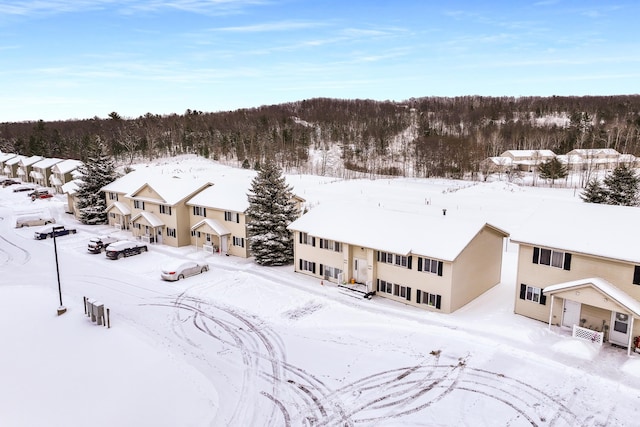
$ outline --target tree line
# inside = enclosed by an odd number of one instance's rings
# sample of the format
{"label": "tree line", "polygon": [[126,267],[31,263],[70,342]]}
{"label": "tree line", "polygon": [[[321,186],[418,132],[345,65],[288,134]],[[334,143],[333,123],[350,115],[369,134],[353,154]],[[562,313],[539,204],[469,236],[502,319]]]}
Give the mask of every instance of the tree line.
{"label": "tree line", "polygon": [[[126,118],[113,111],[106,117],[81,120],[0,123],[0,151],[84,160],[91,146],[104,145],[109,155],[122,162],[191,153],[242,167],[254,167],[272,158],[284,171],[333,175],[356,173],[424,177],[434,176],[460,178],[479,173],[481,161],[509,149],[549,149],[561,155],[575,148],[613,148],[622,153],[640,155],[640,95],[564,97],[485,97],[479,96],[414,98],[401,102],[320,98],[255,108],[220,112],[187,111],[183,114],[159,115],[149,113],[136,118]],[[329,153],[335,148],[339,149],[341,166],[338,170],[327,167]]]}

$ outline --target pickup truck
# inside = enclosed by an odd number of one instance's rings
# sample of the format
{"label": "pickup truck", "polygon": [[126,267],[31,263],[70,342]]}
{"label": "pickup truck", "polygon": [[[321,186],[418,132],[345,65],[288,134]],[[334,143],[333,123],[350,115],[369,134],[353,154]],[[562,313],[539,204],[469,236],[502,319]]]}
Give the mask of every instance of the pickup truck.
{"label": "pickup truck", "polygon": [[91,253],[96,254],[100,253],[112,243],[118,241],[118,238],[110,236],[97,236],[90,239],[88,245],[88,251]]}

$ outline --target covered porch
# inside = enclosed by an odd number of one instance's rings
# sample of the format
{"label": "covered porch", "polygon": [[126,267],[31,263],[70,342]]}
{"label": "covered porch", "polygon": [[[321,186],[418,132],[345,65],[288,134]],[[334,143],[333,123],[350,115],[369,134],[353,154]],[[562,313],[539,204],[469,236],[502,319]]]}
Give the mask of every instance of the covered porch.
{"label": "covered porch", "polygon": [[638,335],[640,330],[640,303],[632,297],[609,282],[601,278],[589,278],[574,281],[561,283],[545,287],[543,292],[551,301],[549,319],[549,328],[555,324],[563,328],[570,329],[573,337],[589,340],[601,344],[606,342],[627,348],[628,356],[634,348],[634,337]]}
{"label": "covered porch", "polygon": [[152,213],[143,211],[132,217],[131,221],[133,230],[132,231],[135,237],[145,242],[163,244],[163,230],[165,226],[164,222],[162,220]]}
{"label": "covered porch", "polygon": [[129,207],[125,204],[121,202],[114,202],[108,206],[106,210],[108,217],[109,225],[113,226],[120,230],[128,230],[131,220],[131,211]]}
{"label": "covered porch", "polygon": [[228,241],[231,233],[221,222],[214,219],[207,218],[200,221],[191,227],[191,234],[193,239],[195,239],[195,244],[196,248],[201,247],[205,252],[227,254],[228,252]]}

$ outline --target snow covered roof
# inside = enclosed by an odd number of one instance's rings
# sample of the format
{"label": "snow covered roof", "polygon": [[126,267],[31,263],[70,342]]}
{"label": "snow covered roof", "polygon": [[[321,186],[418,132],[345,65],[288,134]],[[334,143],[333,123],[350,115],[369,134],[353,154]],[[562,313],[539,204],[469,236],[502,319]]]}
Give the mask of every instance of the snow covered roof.
{"label": "snow covered roof", "polygon": [[32,167],[37,168],[44,169],[49,168],[62,161],[62,159],[56,158],[45,158],[33,164]]}
{"label": "snow covered roof", "polygon": [[72,181],[65,183],[61,188],[62,192],[68,194],[73,195],[77,192],[79,183],[82,181],[80,180],[72,180]]}
{"label": "snow covered roof", "polygon": [[35,155],[34,156],[28,157],[23,157],[19,162],[21,166],[30,166],[38,162],[43,159],[43,157]]}
{"label": "snow covered roof", "polygon": [[191,229],[193,231],[197,230],[204,225],[208,226],[217,233],[218,236],[222,236],[232,234],[221,222],[214,219],[204,219],[192,226]]}
{"label": "snow covered roof", "polygon": [[575,149],[571,150],[568,154],[573,154],[585,157],[594,156],[603,156],[616,157],[620,155],[620,154],[617,150],[609,148],[594,148],[592,149]]}
{"label": "snow covered roof", "polygon": [[72,159],[66,159],[54,165],[51,169],[56,173],[65,174],[70,172],[76,169],[83,164],[81,161]]}
{"label": "snow covered roof", "polygon": [[536,158],[555,157],[555,153],[552,150],[543,149],[539,150],[508,150],[502,153],[501,157],[511,156],[515,158]]}
{"label": "snow covered roof", "polygon": [[107,212],[114,208],[118,210],[119,210],[122,215],[130,215],[131,211],[128,205],[122,202],[116,201],[107,206],[106,211]]}
{"label": "snow covered roof", "polygon": [[145,183],[150,174],[146,173],[145,175],[144,171],[132,171],[108,184],[100,189],[104,192],[111,192],[124,194],[128,194],[138,188]]}
{"label": "snow covered roof", "polygon": [[637,248],[640,237],[640,228],[637,224],[640,217],[640,208],[588,203],[552,203],[541,203],[529,217],[522,220],[522,226],[511,231],[511,242],[540,246],[635,263],[640,263],[640,252]]}
{"label": "snow covered roof", "polygon": [[237,176],[232,178],[217,180],[213,186],[207,188],[188,200],[187,204],[193,206],[197,206],[243,213],[249,206],[247,194],[248,194],[251,186],[252,177],[248,176]]}
{"label": "snow covered roof", "polygon": [[[210,182],[198,179],[162,176],[151,177],[138,188],[125,197],[162,203],[170,205],[174,205],[200,191],[212,185]],[[146,187],[150,187],[159,195],[160,199],[151,199],[143,197],[138,197],[137,194]]]}
{"label": "snow covered roof", "polygon": [[5,161],[5,165],[15,165],[25,158],[25,156],[21,155],[16,155],[16,156]]}
{"label": "snow covered roof", "polygon": [[545,294],[550,295],[561,291],[589,286],[595,287],[605,294],[612,298],[616,302],[626,308],[633,313],[635,317],[640,317],[640,302],[606,280],[601,278],[587,278],[568,282],[561,283],[545,287],[544,292]]}
{"label": "snow covered roof", "polygon": [[8,153],[4,153],[0,155],[0,162],[4,162],[10,159],[15,157],[16,155],[17,154]]}
{"label": "snow covered roof", "polygon": [[485,227],[491,227],[506,237],[509,234],[481,220],[471,219],[462,219],[443,215],[441,209],[435,209],[425,214],[417,214],[385,209],[375,206],[345,204],[341,205],[323,204],[313,208],[307,213],[289,225],[289,229],[307,233],[311,235],[369,248],[405,255],[413,254],[426,256],[453,262],[474,237]]}
{"label": "snow covered roof", "polygon": [[159,218],[155,215],[149,212],[143,211],[139,213],[131,219],[132,223],[137,221],[141,218],[145,219],[149,224],[152,227],[157,227],[164,226],[164,222]]}
{"label": "snow covered roof", "polygon": [[43,174],[37,171],[31,171],[29,175],[33,178],[35,179],[39,179],[39,180],[44,178]]}

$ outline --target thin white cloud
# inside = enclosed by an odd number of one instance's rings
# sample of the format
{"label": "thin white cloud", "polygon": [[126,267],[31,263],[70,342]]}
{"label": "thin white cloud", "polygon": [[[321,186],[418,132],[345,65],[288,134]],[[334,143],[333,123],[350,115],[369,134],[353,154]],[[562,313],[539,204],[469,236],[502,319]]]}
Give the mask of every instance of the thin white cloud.
{"label": "thin white cloud", "polygon": [[251,25],[215,28],[211,31],[246,33],[273,32],[315,28],[325,26],[328,24],[318,22],[304,21],[280,21],[278,22],[270,22]]}

